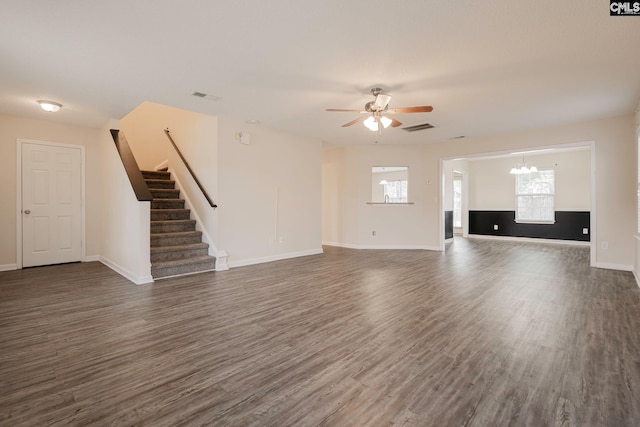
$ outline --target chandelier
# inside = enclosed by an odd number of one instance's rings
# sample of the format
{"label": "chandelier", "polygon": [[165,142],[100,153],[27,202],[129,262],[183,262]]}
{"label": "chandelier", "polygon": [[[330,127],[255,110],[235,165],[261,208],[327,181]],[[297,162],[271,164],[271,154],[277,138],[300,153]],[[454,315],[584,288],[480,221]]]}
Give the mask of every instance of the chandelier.
{"label": "chandelier", "polygon": [[538,172],[538,170],[535,165],[529,164],[531,163],[526,163],[523,155],[522,162],[515,165],[511,168],[510,173],[516,175],[527,174],[531,173]]}

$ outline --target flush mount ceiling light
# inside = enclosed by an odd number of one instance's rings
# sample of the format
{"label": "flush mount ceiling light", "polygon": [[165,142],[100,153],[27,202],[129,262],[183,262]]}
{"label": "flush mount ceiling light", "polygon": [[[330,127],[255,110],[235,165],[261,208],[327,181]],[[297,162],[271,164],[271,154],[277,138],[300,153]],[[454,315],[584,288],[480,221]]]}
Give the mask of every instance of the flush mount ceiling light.
{"label": "flush mount ceiling light", "polygon": [[57,102],[45,100],[38,100],[37,102],[44,111],[51,112],[55,112],[59,111],[62,107],[62,104],[61,104]]}

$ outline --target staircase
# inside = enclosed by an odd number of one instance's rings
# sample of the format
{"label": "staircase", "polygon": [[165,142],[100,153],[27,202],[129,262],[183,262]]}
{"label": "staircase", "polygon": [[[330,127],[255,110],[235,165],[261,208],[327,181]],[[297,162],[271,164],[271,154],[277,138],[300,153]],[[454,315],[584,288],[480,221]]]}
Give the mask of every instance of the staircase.
{"label": "staircase", "polygon": [[216,258],[208,255],[209,244],[202,242],[202,232],[195,229],[196,221],[190,218],[190,210],[184,208],[185,201],[179,198],[180,190],[175,188],[175,181],[170,180],[170,173],[165,171],[141,171],[153,198],[151,205],[150,242],[151,272],[154,279],[214,270]]}

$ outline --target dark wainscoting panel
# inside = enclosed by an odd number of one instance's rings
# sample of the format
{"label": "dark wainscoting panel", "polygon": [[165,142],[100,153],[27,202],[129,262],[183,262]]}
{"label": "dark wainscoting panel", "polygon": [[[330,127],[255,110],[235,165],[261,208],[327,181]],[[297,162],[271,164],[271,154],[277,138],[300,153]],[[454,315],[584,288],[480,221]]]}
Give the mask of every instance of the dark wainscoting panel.
{"label": "dark wainscoting panel", "polygon": [[[580,211],[559,211],[555,213],[556,220],[555,224],[535,224],[515,223],[515,211],[469,211],[469,234],[537,238],[583,241],[590,241],[590,212]],[[583,228],[588,228],[589,234],[583,234]],[[498,230],[493,229],[497,223]]]}
{"label": "dark wainscoting panel", "polygon": [[453,224],[453,211],[445,211],[445,239],[449,239],[454,237]]}

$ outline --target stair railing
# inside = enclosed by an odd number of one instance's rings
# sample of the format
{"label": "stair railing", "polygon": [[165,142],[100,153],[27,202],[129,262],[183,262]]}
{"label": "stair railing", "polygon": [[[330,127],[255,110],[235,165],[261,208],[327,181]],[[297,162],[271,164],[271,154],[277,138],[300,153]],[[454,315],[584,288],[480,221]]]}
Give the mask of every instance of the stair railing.
{"label": "stair railing", "polygon": [[184,164],[204,196],[211,207],[215,209],[217,206],[211,199],[202,185],[186,160],[177,146],[170,134],[170,130],[168,128],[164,130],[164,132],[168,138],[180,158]]}
{"label": "stair railing", "polygon": [[126,138],[124,134],[118,130],[112,128],[110,131],[120,157],[136,197],[138,201],[152,201],[153,197],[146,183],[140,170]]}

